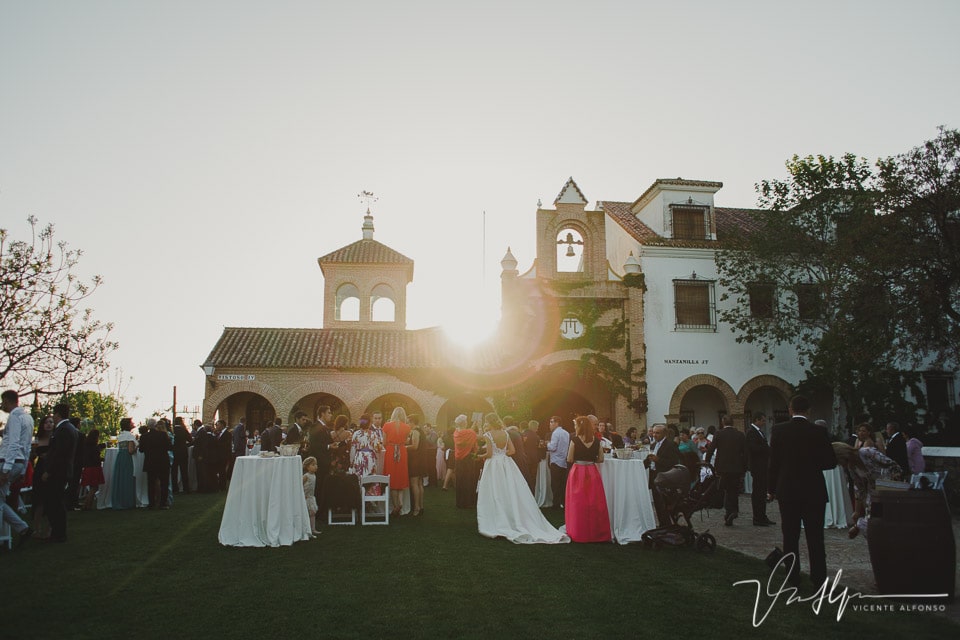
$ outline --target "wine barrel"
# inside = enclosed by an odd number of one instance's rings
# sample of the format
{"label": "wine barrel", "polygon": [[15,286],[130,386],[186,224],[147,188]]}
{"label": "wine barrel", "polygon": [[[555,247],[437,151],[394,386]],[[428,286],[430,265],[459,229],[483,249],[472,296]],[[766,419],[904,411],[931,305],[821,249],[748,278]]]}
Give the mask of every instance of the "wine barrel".
{"label": "wine barrel", "polygon": [[949,508],[944,491],[880,491],[873,496],[867,534],[869,553],[875,579],[879,592],[886,595],[924,595],[947,594],[940,597],[932,597],[921,600],[910,598],[911,601],[950,602],[955,597],[956,549]]}

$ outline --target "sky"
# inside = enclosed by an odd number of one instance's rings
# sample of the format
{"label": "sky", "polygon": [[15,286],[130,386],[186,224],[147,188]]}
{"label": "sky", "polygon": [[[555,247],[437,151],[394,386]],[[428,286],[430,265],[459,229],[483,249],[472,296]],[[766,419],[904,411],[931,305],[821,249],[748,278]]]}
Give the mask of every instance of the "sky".
{"label": "sky", "polygon": [[89,301],[98,319],[115,324],[110,389],[137,400],[136,418],[170,406],[175,385],[179,407],[203,404],[202,364],[225,327],[322,327],[323,283],[316,258],[360,239],[365,205],[357,197],[362,190],[374,191],[375,238],[416,261],[408,292],[407,327],[454,326],[476,333],[493,327],[499,313],[499,262],[509,245],[523,273],[534,260],[536,202],[550,206],[570,176],[590,200],[633,201],[659,177],[721,181],[716,206],[755,207],[757,181],[785,177],[784,162],[794,155],[855,153],[872,161],[906,151],[936,136],[936,126],[960,127],[960,3],[953,1],[649,1],[319,2],[315,0],[31,1],[0,0],[0,225],[16,239],[27,239],[29,215],[55,225],[57,238],[84,252],[76,273],[105,280]]}

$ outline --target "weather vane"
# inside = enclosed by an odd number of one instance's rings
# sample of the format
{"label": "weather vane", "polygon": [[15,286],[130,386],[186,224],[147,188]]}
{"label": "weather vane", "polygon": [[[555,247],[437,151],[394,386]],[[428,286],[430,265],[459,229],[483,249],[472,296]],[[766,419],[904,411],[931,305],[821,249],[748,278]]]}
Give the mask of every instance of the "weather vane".
{"label": "weather vane", "polygon": [[377,201],[378,197],[375,196],[373,192],[364,190],[359,194],[358,193],[358,198],[366,204],[367,213],[370,213],[370,209],[371,205]]}

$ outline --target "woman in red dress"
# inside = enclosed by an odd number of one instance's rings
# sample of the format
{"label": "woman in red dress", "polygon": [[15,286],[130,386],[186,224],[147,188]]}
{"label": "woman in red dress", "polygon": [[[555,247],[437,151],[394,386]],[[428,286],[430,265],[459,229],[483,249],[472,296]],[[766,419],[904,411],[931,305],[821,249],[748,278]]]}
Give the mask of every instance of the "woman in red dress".
{"label": "woman in red dress", "polygon": [[612,538],[606,499],[601,477],[595,463],[603,463],[603,451],[589,419],[581,416],[576,419],[576,436],[571,438],[567,459],[569,470],[566,489],[565,512],[566,532],[573,542],[609,542]]}
{"label": "woman in red dress", "polygon": [[384,475],[390,476],[392,515],[398,514],[402,505],[402,490],[409,487],[408,463],[406,445],[411,428],[407,423],[407,417],[405,411],[402,407],[397,407],[393,411],[389,422],[385,423],[382,428],[385,448],[384,461]]}

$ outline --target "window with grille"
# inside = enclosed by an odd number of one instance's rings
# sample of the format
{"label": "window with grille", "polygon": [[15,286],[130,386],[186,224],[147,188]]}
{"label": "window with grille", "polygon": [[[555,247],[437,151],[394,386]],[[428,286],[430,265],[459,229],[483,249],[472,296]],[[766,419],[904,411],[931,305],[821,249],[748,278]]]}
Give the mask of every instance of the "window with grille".
{"label": "window with grille", "polygon": [[676,329],[711,330],[716,330],[714,286],[713,282],[697,280],[674,280],[676,323]]}
{"label": "window with grille", "polygon": [[751,317],[761,319],[769,319],[773,317],[774,313],[774,297],[775,289],[772,284],[762,283],[753,283],[748,286],[748,293]]}
{"label": "window with grille", "polygon": [[700,207],[672,207],[673,239],[703,240],[708,238],[707,231],[707,209]]}
{"label": "window with grille", "polygon": [[820,286],[816,284],[802,284],[797,286],[796,290],[799,319],[804,320],[813,321],[822,317],[823,309],[822,296]]}

